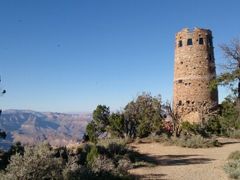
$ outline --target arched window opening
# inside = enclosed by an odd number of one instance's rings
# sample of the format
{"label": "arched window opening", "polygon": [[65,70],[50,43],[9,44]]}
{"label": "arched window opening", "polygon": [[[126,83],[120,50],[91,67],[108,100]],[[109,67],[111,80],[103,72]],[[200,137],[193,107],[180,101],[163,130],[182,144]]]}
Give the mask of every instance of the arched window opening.
{"label": "arched window opening", "polygon": [[182,47],[182,41],[181,39],[178,43],[178,47]]}
{"label": "arched window opening", "polygon": [[199,38],[199,45],[203,45],[204,43],[203,38]]}

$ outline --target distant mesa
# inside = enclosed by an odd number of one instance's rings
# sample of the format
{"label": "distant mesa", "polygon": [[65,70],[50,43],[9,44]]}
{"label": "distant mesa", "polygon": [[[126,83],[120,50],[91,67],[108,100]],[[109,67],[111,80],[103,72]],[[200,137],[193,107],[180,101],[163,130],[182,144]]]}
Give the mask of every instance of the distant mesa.
{"label": "distant mesa", "polygon": [[90,113],[74,114],[57,113],[47,112],[39,112],[28,110],[7,110],[3,111],[0,122],[0,129],[6,130],[7,134],[6,140],[0,141],[0,147],[5,149],[9,147],[13,142],[19,141],[24,144],[34,144],[43,141],[48,141],[51,145],[56,146],[65,146],[65,145],[78,142],[82,137],[85,131],[86,126],[92,118]]}

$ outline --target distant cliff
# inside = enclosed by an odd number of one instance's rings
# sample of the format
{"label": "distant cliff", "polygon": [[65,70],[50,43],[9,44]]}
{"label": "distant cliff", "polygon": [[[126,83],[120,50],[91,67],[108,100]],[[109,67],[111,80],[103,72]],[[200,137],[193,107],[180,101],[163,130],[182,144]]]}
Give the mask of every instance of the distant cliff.
{"label": "distant cliff", "polygon": [[5,148],[10,146],[12,142],[19,141],[24,144],[32,144],[43,141],[47,141],[54,146],[66,145],[72,143],[79,141],[82,137],[86,126],[91,119],[91,113],[71,114],[58,113],[46,112],[47,113],[23,110],[7,110],[3,112],[0,118],[0,129],[7,131],[7,136],[6,140],[0,142],[0,148]]}

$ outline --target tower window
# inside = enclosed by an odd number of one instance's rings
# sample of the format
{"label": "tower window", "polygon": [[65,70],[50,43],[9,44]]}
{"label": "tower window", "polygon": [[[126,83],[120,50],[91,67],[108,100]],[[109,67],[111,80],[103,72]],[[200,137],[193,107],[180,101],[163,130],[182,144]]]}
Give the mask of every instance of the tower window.
{"label": "tower window", "polygon": [[182,47],[182,41],[181,39],[178,43],[178,47]]}
{"label": "tower window", "polygon": [[192,39],[188,39],[187,41],[187,45],[192,45],[193,43],[192,44]]}
{"label": "tower window", "polygon": [[178,80],[178,83],[182,83],[184,81],[182,80]]}
{"label": "tower window", "polygon": [[179,107],[180,106],[182,105],[182,101],[180,100],[178,103]]}
{"label": "tower window", "polygon": [[204,44],[203,39],[204,38],[199,38],[199,44],[202,45]]}

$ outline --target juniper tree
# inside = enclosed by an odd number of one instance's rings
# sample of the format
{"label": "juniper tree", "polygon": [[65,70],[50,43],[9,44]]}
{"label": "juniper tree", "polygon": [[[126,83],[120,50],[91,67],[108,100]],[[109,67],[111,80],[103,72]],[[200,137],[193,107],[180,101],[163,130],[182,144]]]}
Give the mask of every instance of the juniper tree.
{"label": "juniper tree", "polygon": [[[236,94],[237,98],[236,103],[237,101],[237,106],[240,107],[240,39],[236,38],[235,38],[228,44],[222,44],[220,47],[223,53],[223,54],[227,61],[223,65],[225,72],[221,73],[213,82],[213,86],[216,87],[217,85],[230,86],[235,94]],[[235,88],[232,87],[237,84],[237,87]]]}

